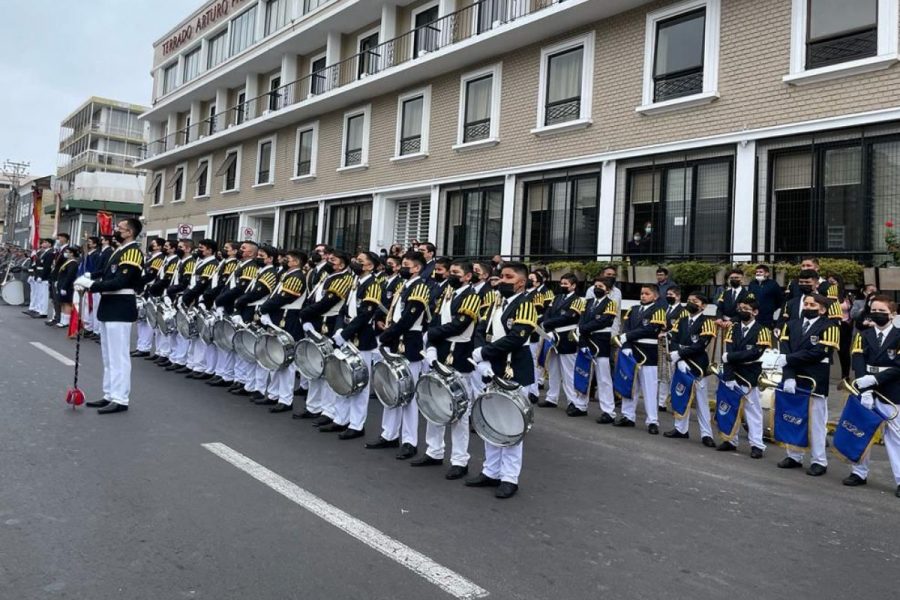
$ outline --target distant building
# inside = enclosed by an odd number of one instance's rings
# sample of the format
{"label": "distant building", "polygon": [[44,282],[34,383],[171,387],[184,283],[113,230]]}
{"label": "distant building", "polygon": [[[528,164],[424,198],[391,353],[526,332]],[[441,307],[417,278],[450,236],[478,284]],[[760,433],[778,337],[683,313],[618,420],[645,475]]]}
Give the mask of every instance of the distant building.
{"label": "distant building", "polygon": [[[13,222],[8,230],[9,236],[4,240],[23,248],[31,248],[32,234],[32,217],[37,203],[38,216],[42,212],[44,201],[52,198],[51,181],[51,175],[40,177],[32,177],[26,176],[20,183],[18,189],[18,197],[16,201],[13,216]],[[40,216],[38,223],[38,229],[39,237],[52,237],[55,232],[51,219]]]}
{"label": "distant building", "polygon": [[[69,233],[72,240],[80,245],[87,236],[99,235],[97,223],[97,212],[102,211],[112,214],[114,223],[119,219],[129,217],[140,217],[143,206],[143,191],[146,184],[144,176],[118,173],[97,173],[83,172],[75,176],[74,182],[67,191],[61,192],[61,203],[59,215],[59,223],[56,227],[56,231]],[[56,211],[55,202],[45,203],[43,209],[48,221],[54,218]]]}

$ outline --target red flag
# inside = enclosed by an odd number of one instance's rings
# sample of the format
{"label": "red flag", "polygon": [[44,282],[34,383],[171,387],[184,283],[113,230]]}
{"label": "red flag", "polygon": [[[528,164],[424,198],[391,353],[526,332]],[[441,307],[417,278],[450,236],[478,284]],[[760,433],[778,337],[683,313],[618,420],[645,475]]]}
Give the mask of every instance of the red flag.
{"label": "red flag", "polygon": [[38,200],[41,190],[36,186],[32,188],[32,204],[31,227],[31,244],[33,250],[37,250],[40,245],[40,237],[39,233],[40,221],[40,203]]}
{"label": "red flag", "polygon": [[107,212],[98,211],[96,215],[99,235],[113,235],[112,218],[112,214]]}
{"label": "red flag", "polygon": [[80,320],[80,315],[75,305],[73,304],[70,317],[70,322],[69,327],[67,333],[69,338],[74,338],[76,335],[81,325]]}

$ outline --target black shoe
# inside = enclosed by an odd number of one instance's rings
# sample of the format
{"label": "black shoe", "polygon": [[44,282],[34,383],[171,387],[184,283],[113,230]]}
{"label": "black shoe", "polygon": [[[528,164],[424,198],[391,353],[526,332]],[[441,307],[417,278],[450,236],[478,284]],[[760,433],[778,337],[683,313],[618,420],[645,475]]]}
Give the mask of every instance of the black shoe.
{"label": "black shoe", "polygon": [[392,440],[387,440],[380,436],[377,441],[373,442],[366,443],[365,446],[366,449],[380,449],[395,448],[399,447],[400,443],[399,438]]}
{"label": "black shoe", "polygon": [[611,424],[615,422],[615,420],[612,416],[607,413],[602,413],[596,420],[597,423],[602,424]]}
{"label": "black shoe", "polygon": [[712,437],[708,436],[702,436],[701,441],[702,445],[709,448],[716,448],[716,445]]}
{"label": "black shoe", "polygon": [[450,480],[456,480],[461,478],[468,474],[468,466],[462,466],[452,465],[445,475],[445,479]]}
{"label": "black shoe", "polygon": [[172,362],[170,362],[165,368],[166,371],[173,371],[177,373],[178,372],[185,367],[176,363]]}
{"label": "black shoe", "polygon": [[558,405],[555,403],[549,402],[545,400],[542,400],[537,403],[538,408],[539,407],[544,408],[556,408]]}
{"label": "black shoe", "polygon": [[199,379],[201,375],[199,372],[191,370],[184,376],[188,379]]}
{"label": "black shoe", "polygon": [[254,402],[261,401],[266,399],[266,396],[260,392],[252,392],[249,397],[248,400],[250,402]]}
{"label": "black shoe", "polygon": [[465,480],[464,485],[468,487],[496,487],[500,485],[500,480],[488,477],[482,473],[480,473],[474,477]]}
{"label": "black shoe", "polygon": [[318,430],[319,432],[328,433],[340,433],[345,431],[348,427],[348,425],[341,425],[333,422],[329,424],[319,427]]}
{"label": "black shoe", "polygon": [[436,466],[443,465],[443,460],[434,458],[429,456],[426,454],[422,457],[417,459],[410,462],[410,466],[415,467]]}
{"label": "black shoe", "polygon": [[110,401],[105,399],[101,399],[101,400],[86,402],[85,406],[93,408],[103,408],[107,406],[112,403]]}
{"label": "black shoe", "polygon": [[511,497],[516,493],[518,489],[518,485],[508,482],[501,482],[497,489],[495,493],[495,497],[499,499],[507,499]]}
{"label": "black shoe", "polygon": [[716,449],[717,451],[724,452],[733,452],[737,450],[737,447],[729,441],[723,441]]}
{"label": "black shoe", "polygon": [[297,419],[315,419],[319,417],[321,413],[315,413],[308,411],[310,410],[306,410],[301,414],[297,415],[293,415],[292,418]]}
{"label": "black shoe", "polygon": [[784,469],[802,468],[802,463],[790,457],[786,457],[777,463],[777,467]]}
{"label": "black shoe", "polygon": [[261,406],[274,406],[279,403],[275,399],[263,398],[261,399],[254,400],[254,404]]}
{"label": "black shoe", "polygon": [[205,384],[215,387],[220,387],[225,385],[225,381],[219,376],[216,376],[207,380]]}
{"label": "black shoe", "polygon": [[44,324],[48,326],[53,326],[57,324],[59,322],[55,319],[50,319],[52,320],[45,321],[45,323]]}
{"label": "black shoe", "polygon": [[760,459],[763,457],[764,453],[763,449],[753,446],[755,447],[751,447],[751,451],[750,456],[753,459]]}
{"label": "black shoe", "polygon": [[417,452],[417,447],[407,443],[403,443],[400,448],[400,450],[395,457],[398,460],[405,460],[413,457]]}
{"label": "black shoe", "polygon": [[359,438],[365,435],[365,430],[356,430],[348,427],[336,437],[341,440],[350,440]]}
{"label": "black shoe", "polygon": [[806,474],[812,476],[819,476],[824,475],[827,471],[827,467],[823,465],[816,463],[812,463],[808,469],[807,468]]}
{"label": "black shoe", "polygon": [[207,373],[203,372],[201,372],[194,378],[201,380],[207,381],[212,379],[215,377],[214,374]]}
{"label": "black shoe", "polygon": [[580,417],[587,416],[587,411],[582,410],[577,408],[574,404],[569,404],[566,409],[567,416],[572,417]]}
{"label": "black shoe", "polygon": [[40,318],[45,319],[47,318],[47,314],[36,314],[32,316],[34,317],[32,318]]}
{"label": "black shoe", "polygon": [[168,358],[160,356],[156,361],[153,362],[158,366],[164,367],[170,364],[171,364]]}
{"label": "black shoe", "polygon": [[676,429],[672,429],[663,433],[663,436],[667,438],[680,439],[689,439],[690,436],[688,432],[682,433]]}
{"label": "black shoe", "polygon": [[292,406],[285,404],[281,403],[277,403],[277,404],[269,409],[269,413],[278,413],[287,412],[292,410]]}
{"label": "black shoe", "polygon": [[115,403],[110,403],[107,407],[101,408],[97,411],[97,414],[109,414],[121,412],[125,412],[128,410],[128,406]]}
{"label": "black shoe", "polygon": [[616,427],[635,427],[635,422],[623,416],[620,416],[614,420],[613,425]]}
{"label": "black shoe", "polygon": [[535,394],[529,394],[528,397],[531,404],[537,404],[539,401],[539,396]]}
{"label": "black shoe", "polygon": [[323,414],[317,418],[313,421],[313,425],[317,427],[325,426],[330,425],[333,421],[331,418]]}
{"label": "black shoe", "polygon": [[667,406],[663,405],[658,407],[658,412],[662,413],[666,413],[667,411]]}
{"label": "black shoe", "polygon": [[649,424],[647,428],[648,433],[652,435],[658,435],[659,433],[659,428],[657,424]]}
{"label": "black shoe", "polygon": [[240,396],[250,396],[251,393],[244,388],[243,383],[239,387],[233,386],[229,390],[229,392],[235,395]]}
{"label": "black shoe", "polygon": [[185,365],[175,370],[174,372],[178,374],[185,374],[193,372],[190,368]]}
{"label": "black shoe", "polygon": [[136,350],[130,353],[130,357],[143,358],[147,357],[151,354],[149,352]]}
{"label": "black shoe", "polygon": [[152,354],[148,353],[148,355],[144,357],[144,359],[150,361],[154,362],[160,359],[161,358],[160,356],[156,354]]}
{"label": "black shoe", "polygon": [[896,490],[895,491],[895,496],[899,498],[900,498],[900,485],[898,485]]}
{"label": "black shoe", "polygon": [[867,485],[867,480],[860,477],[856,473],[851,473],[850,475],[842,480],[843,485],[853,487]]}
{"label": "black shoe", "polygon": [[230,386],[228,391],[231,392],[237,391],[239,389],[243,389],[243,384],[237,381],[234,381],[231,386]]}
{"label": "black shoe", "polygon": [[294,396],[297,397],[306,397],[308,394],[308,389],[299,388],[294,391]]}

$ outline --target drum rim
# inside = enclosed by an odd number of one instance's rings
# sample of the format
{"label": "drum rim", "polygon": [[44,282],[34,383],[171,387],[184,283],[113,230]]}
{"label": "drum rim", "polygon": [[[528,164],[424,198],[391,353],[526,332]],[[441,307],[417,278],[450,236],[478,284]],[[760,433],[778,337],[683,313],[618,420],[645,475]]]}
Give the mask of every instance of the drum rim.
{"label": "drum rim", "polygon": [[301,356],[297,350],[301,345],[306,346],[312,345],[319,352],[320,356],[322,353],[318,345],[312,340],[308,338],[302,338],[295,343],[294,348],[294,355],[292,359],[298,371],[305,377],[312,379],[321,379],[324,375],[325,365],[327,357],[323,356],[322,363],[322,371],[317,375],[312,374],[313,372],[305,368],[308,363],[297,361]]}
{"label": "drum rim", "polygon": [[416,384],[415,392],[417,400],[417,404],[419,411],[426,420],[434,425],[441,426],[450,425],[459,421],[460,417],[455,409],[455,405],[451,405],[448,418],[446,421],[437,420],[425,413],[427,409],[423,411],[422,406],[431,406],[434,404],[426,400],[423,404],[423,399],[427,397],[419,392],[419,385],[426,381],[435,381],[443,384],[443,379],[434,373],[426,373],[420,377]]}
{"label": "drum rim", "polygon": [[268,349],[269,340],[275,340],[283,353],[284,351],[284,344],[278,336],[270,333],[265,333],[258,336],[254,348],[254,352],[257,361],[263,368],[274,371],[281,369],[288,361],[286,352],[283,361],[276,361],[272,358]]}
{"label": "drum rim", "polygon": [[[478,396],[473,403],[472,410],[472,422],[477,434],[488,442],[497,446],[504,447],[512,446],[520,442],[531,429],[529,421],[520,409],[516,412],[521,419],[523,428],[521,432],[513,435],[507,434],[502,434],[489,425],[488,421],[484,418],[481,406],[484,398],[490,395],[495,395],[504,398],[508,398],[510,404],[517,407],[520,406],[514,399],[510,398],[505,394],[499,393],[497,391],[488,389]],[[483,431],[479,431],[479,424],[482,424],[496,434],[495,438],[499,437],[503,438],[502,441],[497,439],[488,439]]]}

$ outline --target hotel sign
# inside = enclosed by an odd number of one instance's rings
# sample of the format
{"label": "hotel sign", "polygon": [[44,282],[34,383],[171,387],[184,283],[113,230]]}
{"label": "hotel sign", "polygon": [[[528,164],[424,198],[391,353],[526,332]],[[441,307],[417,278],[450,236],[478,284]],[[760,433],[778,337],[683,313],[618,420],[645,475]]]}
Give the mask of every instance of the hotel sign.
{"label": "hotel sign", "polygon": [[163,56],[167,56],[193,39],[194,35],[202,34],[207,29],[228,16],[243,5],[246,0],[215,0],[197,15],[196,19],[188,23],[179,31],[171,36],[162,43]]}

